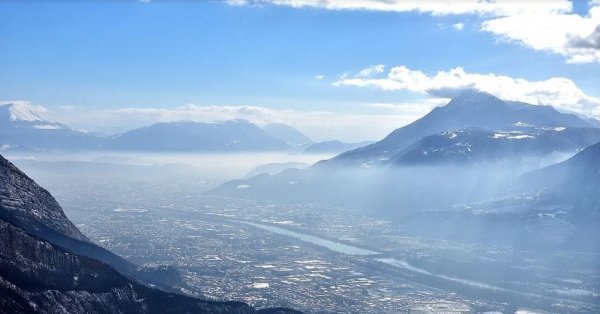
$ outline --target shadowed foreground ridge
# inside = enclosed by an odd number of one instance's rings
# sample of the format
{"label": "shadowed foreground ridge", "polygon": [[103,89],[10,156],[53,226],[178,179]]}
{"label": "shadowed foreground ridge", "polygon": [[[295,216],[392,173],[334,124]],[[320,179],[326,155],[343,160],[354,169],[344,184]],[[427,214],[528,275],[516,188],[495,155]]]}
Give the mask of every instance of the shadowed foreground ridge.
{"label": "shadowed foreground ridge", "polygon": [[[88,242],[86,238],[68,219],[56,201],[51,195],[0,155],[0,313],[188,313],[292,313],[296,311],[283,308],[267,309],[257,311],[245,303],[206,301],[147,287],[122,274],[104,262],[74,252],[81,250],[86,252],[104,250]],[[81,246],[72,249],[68,246],[74,243],[78,244],[85,243],[89,246],[83,250]],[[72,239],[67,241],[55,234]]]}

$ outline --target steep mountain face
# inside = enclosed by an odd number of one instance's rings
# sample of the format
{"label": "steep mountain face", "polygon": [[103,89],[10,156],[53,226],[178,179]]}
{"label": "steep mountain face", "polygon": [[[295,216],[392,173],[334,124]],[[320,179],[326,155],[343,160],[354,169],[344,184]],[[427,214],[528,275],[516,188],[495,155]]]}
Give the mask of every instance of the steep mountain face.
{"label": "steep mountain face", "polygon": [[374,143],[369,141],[354,143],[348,143],[342,142],[338,140],[333,140],[329,141],[314,143],[307,147],[304,151],[304,153],[338,153],[354,149]]}
{"label": "steep mountain face", "polygon": [[592,128],[570,128],[558,127],[550,128],[523,127],[508,131],[492,131],[476,128],[470,128],[444,132],[434,135],[426,136],[388,160],[386,164],[399,166],[443,164],[462,164],[478,162],[498,162],[517,163],[526,159],[539,158],[555,153],[567,153],[579,150],[600,141],[600,129]]}
{"label": "steep mountain face", "polygon": [[264,125],[263,129],[270,135],[291,146],[296,147],[302,147],[311,144],[313,141],[305,135],[296,129],[286,124],[280,123],[273,123],[273,124]]}
{"label": "steep mountain face", "polygon": [[[132,276],[136,276],[136,266],[116,255],[89,242],[87,238],[79,231],[65,215],[61,207],[50,194],[0,155],[0,218],[17,226],[34,236],[42,238],[52,244],[67,248],[71,252],[101,261],[110,265],[122,273]],[[161,286],[160,281],[151,283]]]}
{"label": "steep mountain face", "polygon": [[57,233],[63,234],[76,240],[87,241],[87,239],[73,224],[65,215],[61,207],[50,194],[0,155],[0,205],[2,209],[0,212],[0,217],[4,219],[8,219],[18,224],[27,226],[38,231],[45,229],[49,229]]}
{"label": "steep mountain face", "polygon": [[367,163],[375,163],[379,160],[386,160],[396,154],[424,136],[431,135],[445,131],[473,127],[494,130],[511,130],[516,124],[552,127],[593,127],[575,115],[561,113],[548,106],[536,106],[518,102],[506,102],[486,93],[475,91],[464,91],[452,100],[445,106],[436,108],[420,119],[404,127],[395,130],[382,140],[371,145],[343,153],[333,159],[333,163],[352,165],[361,165]]}
{"label": "steep mountain face", "polygon": [[42,114],[38,108],[26,103],[9,103],[0,106],[0,146],[5,145],[8,147],[18,146],[39,149],[95,149],[100,147],[104,144],[104,139],[82,132],[73,130],[63,124],[54,122],[50,122],[42,118]]}
{"label": "steep mountain face", "polygon": [[254,310],[245,304],[233,302],[209,302],[148,288],[126,278],[109,266],[93,259],[73,254],[62,248],[27,233],[22,229],[3,220],[0,220],[0,306],[3,312],[12,313],[189,313],[254,313]]}
{"label": "steep mountain face", "polygon": [[151,151],[252,151],[285,150],[290,149],[289,145],[273,137],[256,125],[243,120],[232,120],[221,122],[208,123],[194,122],[182,122],[158,123],[150,126],[132,130],[116,136],[107,146],[112,149]]}
{"label": "steep mountain face", "polygon": [[545,202],[562,206],[564,210],[568,212],[572,211],[576,215],[582,217],[600,217],[600,142],[587,148],[564,162],[524,174],[512,187],[512,191],[528,191],[541,192],[540,198]]}
{"label": "steep mountain face", "polygon": [[[59,205],[52,196],[0,155],[0,312],[13,313],[232,313],[257,313],[254,309],[246,304],[238,302],[220,302],[206,301],[150,288],[140,284],[138,280],[148,281],[144,278],[131,279],[136,275],[131,270],[134,266],[114,255],[88,242],[84,235],[67,219]],[[284,309],[267,309],[257,312],[270,313],[294,313],[295,311]],[[111,265],[118,265],[119,272]]]}

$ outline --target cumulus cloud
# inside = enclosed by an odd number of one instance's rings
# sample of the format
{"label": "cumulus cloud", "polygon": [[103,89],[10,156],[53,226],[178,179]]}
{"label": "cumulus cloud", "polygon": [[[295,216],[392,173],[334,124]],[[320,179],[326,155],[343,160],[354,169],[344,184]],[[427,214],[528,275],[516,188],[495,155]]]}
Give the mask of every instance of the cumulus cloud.
{"label": "cumulus cloud", "polygon": [[554,77],[538,81],[530,81],[525,79],[493,74],[468,73],[461,67],[453,68],[447,71],[439,71],[433,74],[428,74],[418,70],[413,70],[403,66],[392,67],[386,76],[376,78],[348,77],[332,83],[336,86],[374,87],[384,90],[405,90],[420,93],[432,97],[445,98],[452,97],[462,90],[467,89],[475,89],[490,93],[502,99],[521,101],[537,105],[551,105],[557,108],[580,113],[600,118],[600,99],[585,94],[572,80],[562,77]]}
{"label": "cumulus cloud", "polygon": [[320,74],[316,75],[315,74],[315,79],[320,80],[324,79],[325,77],[324,75]]}
{"label": "cumulus cloud", "polygon": [[494,18],[483,22],[481,29],[494,34],[507,41],[521,44],[532,49],[552,52],[565,56],[568,63],[585,63],[600,62],[600,3],[592,3],[588,13],[585,17],[573,13],[549,12],[535,14],[527,13],[516,15]]}
{"label": "cumulus cloud", "polygon": [[[492,34],[502,41],[517,43],[536,50],[547,51],[563,55],[569,63],[589,63],[600,62],[599,32],[600,20],[600,1],[594,0],[588,2],[589,10],[585,16],[579,15],[573,12],[573,3],[568,0],[545,0],[535,1],[491,0],[487,1],[475,0],[457,0],[453,1],[441,0],[351,0],[246,0],[242,1],[230,1],[236,4],[253,5],[271,4],[296,8],[316,8],[332,10],[360,10],[394,12],[414,12],[435,15],[449,15],[470,14],[477,15],[482,21],[481,30]],[[457,30],[463,30],[463,22],[451,25]]]}
{"label": "cumulus cloud", "polygon": [[572,47],[577,48],[581,48],[600,49],[600,25],[598,25],[592,33],[586,37],[578,36],[574,36],[570,39],[569,44]]}

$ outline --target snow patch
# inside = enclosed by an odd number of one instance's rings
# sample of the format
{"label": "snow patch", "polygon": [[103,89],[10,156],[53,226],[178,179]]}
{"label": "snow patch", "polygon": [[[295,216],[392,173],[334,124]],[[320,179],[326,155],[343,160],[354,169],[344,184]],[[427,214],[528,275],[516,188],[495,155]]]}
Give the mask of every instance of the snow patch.
{"label": "snow patch", "polygon": [[534,138],[534,136],[528,135],[517,135],[513,136],[509,136],[506,138],[511,139],[523,139]]}
{"label": "snow patch", "polygon": [[492,138],[497,139],[505,138],[508,139],[515,139],[519,140],[520,139],[524,139],[535,138],[534,136],[525,134],[522,134],[522,132],[509,132],[505,133],[495,133],[492,137]]}
{"label": "snow patch", "polygon": [[268,289],[270,287],[269,283],[257,282],[255,283],[253,283],[250,287],[257,289]]}
{"label": "snow patch", "polygon": [[250,185],[245,184],[241,184],[237,186],[236,189],[238,189],[242,190],[250,188]]}
{"label": "snow patch", "polygon": [[450,139],[456,138],[457,136],[457,134],[456,133],[447,131],[448,132],[443,132],[442,134],[443,136],[447,136]]}
{"label": "snow patch", "polygon": [[35,129],[46,130],[50,130],[61,129],[61,127],[56,125],[44,124],[46,125],[35,125],[34,127]]}

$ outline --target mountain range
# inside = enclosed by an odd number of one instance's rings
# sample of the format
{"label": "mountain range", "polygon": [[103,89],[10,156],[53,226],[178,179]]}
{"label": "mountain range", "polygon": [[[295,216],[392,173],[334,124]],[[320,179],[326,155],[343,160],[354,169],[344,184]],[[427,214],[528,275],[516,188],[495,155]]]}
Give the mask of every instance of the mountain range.
{"label": "mountain range", "polygon": [[208,123],[198,122],[181,122],[159,123],[136,129],[114,136],[106,146],[109,149],[114,149],[138,151],[274,151],[290,149],[289,145],[271,135],[256,125],[244,120],[230,120],[221,122]]}
{"label": "mountain range", "polygon": [[[90,242],[65,215],[61,207],[51,195],[0,155],[0,312],[13,313],[117,313],[122,312],[137,313],[297,313],[296,311],[280,308],[256,310],[244,303],[238,302],[221,302],[201,300],[175,293],[175,287],[170,287],[157,280],[158,274],[146,273],[145,277],[134,265]],[[154,286],[162,289],[147,287],[149,278]]]}
{"label": "mountain range", "polygon": [[518,102],[503,101],[489,94],[475,91],[466,91],[453,98],[446,106],[436,108],[422,118],[391,133],[379,142],[342,153],[330,159],[319,162],[305,170],[291,169],[275,175],[262,174],[253,178],[231,181],[208,192],[220,195],[257,199],[272,199],[282,201],[316,201],[357,208],[374,210],[386,216],[396,217],[421,209],[449,206],[453,204],[496,196],[513,180],[525,172],[558,162],[600,141],[600,130],[574,114],[565,114],[547,106],[536,106]]}
{"label": "mountain range", "polygon": [[72,129],[64,124],[45,120],[41,108],[22,102],[14,102],[0,106],[0,151],[7,153],[29,153],[38,150],[107,150],[197,152],[250,152],[287,151],[309,153],[338,153],[365,145],[372,142],[346,143],[338,141],[315,142],[293,127],[282,123],[268,124],[262,127],[244,120],[232,120],[213,122],[203,122],[185,121],[163,122],[130,130],[116,135],[105,136]]}

